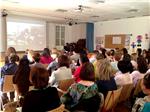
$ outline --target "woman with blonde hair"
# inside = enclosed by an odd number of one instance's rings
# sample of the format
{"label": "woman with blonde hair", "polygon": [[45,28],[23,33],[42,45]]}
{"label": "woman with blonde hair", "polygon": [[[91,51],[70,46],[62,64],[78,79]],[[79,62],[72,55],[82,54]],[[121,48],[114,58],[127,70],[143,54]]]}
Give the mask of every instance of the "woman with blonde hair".
{"label": "woman with blonde hair", "polygon": [[114,71],[111,65],[109,60],[108,59],[104,59],[101,63],[99,67],[99,76],[97,78],[96,83],[98,87],[99,91],[100,92],[104,94],[104,98],[106,96],[108,91],[116,90],[117,88],[114,78]]}

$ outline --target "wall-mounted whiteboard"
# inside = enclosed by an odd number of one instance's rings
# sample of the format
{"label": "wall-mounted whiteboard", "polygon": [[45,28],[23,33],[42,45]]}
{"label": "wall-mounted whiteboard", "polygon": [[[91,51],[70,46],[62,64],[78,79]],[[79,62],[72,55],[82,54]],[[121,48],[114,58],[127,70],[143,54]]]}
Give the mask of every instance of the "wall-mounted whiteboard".
{"label": "wall-mounted whiteboard", "polygon": [[40,50],[41,50],[46,47],[46,23],[43,21],[37,21],[32,20],[32,21],[27,19],[23,20],[24,19],[8,19],[7,22],[7,47],[13,47],[18,51],[23,51],[27,49]]}

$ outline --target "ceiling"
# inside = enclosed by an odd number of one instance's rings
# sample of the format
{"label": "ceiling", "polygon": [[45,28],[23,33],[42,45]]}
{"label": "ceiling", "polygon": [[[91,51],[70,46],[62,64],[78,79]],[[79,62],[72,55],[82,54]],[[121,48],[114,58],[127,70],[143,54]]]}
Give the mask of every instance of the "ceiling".
{"label": "ceiling", "polygon": [[0,0],[0,8],[1,10],[6,9],[7,13],[10,15],[20,15],[25,16],[42,18],[48,21],[59,22],[73,21],[80,22],[90,22],[105,21],[119,19],[125,18],[129,18],[145,16],[150,16],[150,0]]}

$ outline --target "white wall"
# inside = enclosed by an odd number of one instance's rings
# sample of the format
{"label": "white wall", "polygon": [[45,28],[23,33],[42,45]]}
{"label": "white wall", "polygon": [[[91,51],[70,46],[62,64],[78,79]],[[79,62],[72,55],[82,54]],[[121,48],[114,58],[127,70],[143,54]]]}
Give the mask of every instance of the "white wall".
{"label": "white wall", "polygon": [[[86,24],[79,24],[77,25],[70,26],[68,25],[64,25],[65,27],[65,43],[77,42],[78,39],[82,38],[86,38]],[[50,45],[48,45],[51,50],[53,48],[56,47],[55,44],[55,26],[59,24],[53,23],[48,23],[49,28],[47,29],[49,29],[48,34],[49,42],[48,44]]]}
{"label": "white wall", "polygon": [[[101,22],[98,22],[94,24],[94,38],[97,37],[103,37],[107,34],[132,34],[132,36],[130,40],[130,45],[133,41],[136,42],[136,39],[137,35],[141,35],[143,36],[142,43],[142,49],[147,48],[145,49],[149,48],[150,40],[146,40],[145,37],[145,33],[148,33],[149,35],[149,39],[150,37],[150,16],[147,16],[143,17],[132,18],[117,20]],[[95,47],[95,42],[94,45]],[[130,49],[131,51],[131,46]]]}

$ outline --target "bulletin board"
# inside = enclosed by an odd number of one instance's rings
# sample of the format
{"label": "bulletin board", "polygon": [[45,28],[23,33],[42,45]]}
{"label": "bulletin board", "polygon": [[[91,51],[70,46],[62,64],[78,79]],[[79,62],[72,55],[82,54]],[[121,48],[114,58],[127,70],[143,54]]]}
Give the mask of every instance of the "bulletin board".
{"label": "bulletin board", "polygon": [[114,35],[105,35],[105,48],[120,48],[121,49],[125,47],[125,44],[126,34],[118,34]]}

